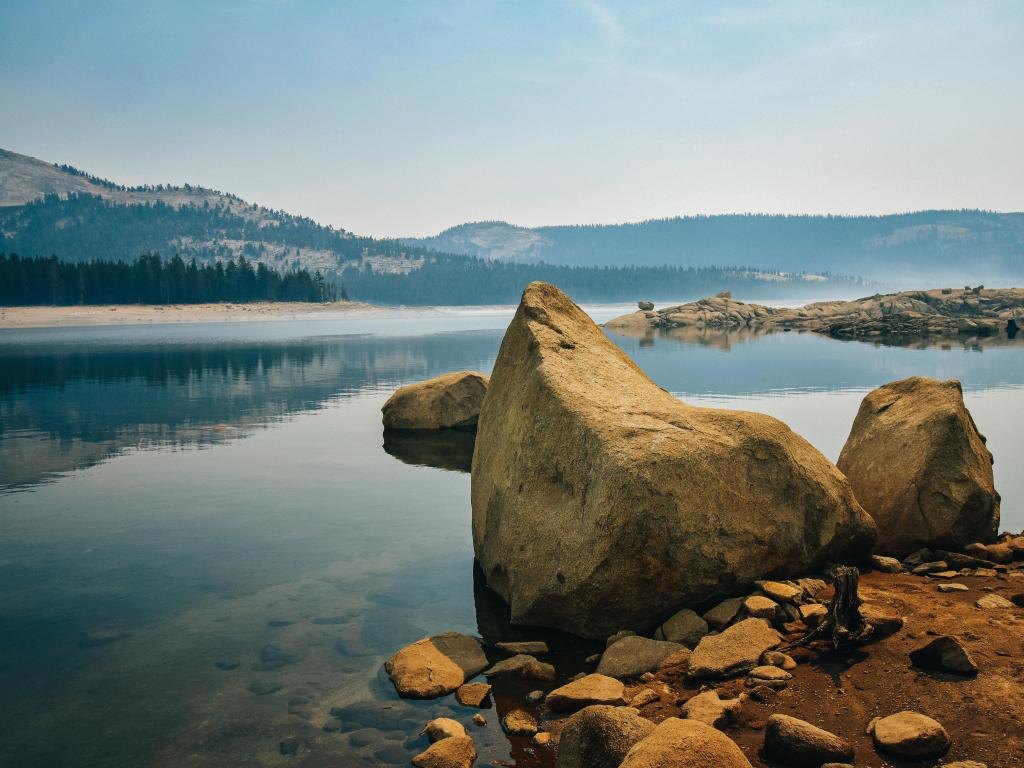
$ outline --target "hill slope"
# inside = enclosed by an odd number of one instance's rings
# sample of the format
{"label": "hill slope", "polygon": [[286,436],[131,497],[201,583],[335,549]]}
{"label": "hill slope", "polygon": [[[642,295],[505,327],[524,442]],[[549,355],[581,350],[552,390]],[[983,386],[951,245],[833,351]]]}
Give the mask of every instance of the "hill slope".
{"label": "hill slope", "polygon": [[753,268],[816,272],[831,271],[891,282],[918,281],[927,276],[927,282],[1018,282],[1024,278],[1024,213],[997,213],[964,209],[960,211],[929,211],[881,216],[804,216],[726,215],[675,218],[620,225],[552,226],[529,229],[498,222],[483,222],[456,226],[432,238],[404,239],[404,243],[505,261],[541,261],[562,265],[655,265],[706,266],[714,264],[746,264]]}

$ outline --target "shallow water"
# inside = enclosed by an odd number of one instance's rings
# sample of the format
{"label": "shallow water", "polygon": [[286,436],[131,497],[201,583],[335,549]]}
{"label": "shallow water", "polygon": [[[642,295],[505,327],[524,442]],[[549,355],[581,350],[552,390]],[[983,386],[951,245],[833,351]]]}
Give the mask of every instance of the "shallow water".
{"label": "shallow water", "polygon": [[[398,703],[379,669],[395,647],[429,633],[451,630],[494,634],[503,612],[474,581],[466,467],[471,450],[464,440],[382,440],[378,409],[394,387],[454,369],[491,369],[509,310],[416,314],[365,319],[0,333],[0,712],[0,764],[46,766],[209,765],[402,765],[425,744],[414,733],[429,714],[448,711],[449,703]],[[914,349],[829,340],[808,334],[781,333],[761,337],[613,338],[661,385],[692,403],[753,409],[781,417],[833,459],[837,457],[863,393],[881,383],[914,374],[962,379],[968,404],[993,450],[1005,530],[1024,528],[1021,431],[1024,427],[1024,347],[1011,345]],[[475,732],[482,764],[525,756],[522,743],[509,744],[489,711],[489,726]],[[342,707],[346,733],[322,732],[330,707]],[[302,658],[276,667],[266,644]],[[296,756],[283,758],[278,746],[292,736],[303,742]],[[610,307],[595,313],[602,320],[619,312]]]}

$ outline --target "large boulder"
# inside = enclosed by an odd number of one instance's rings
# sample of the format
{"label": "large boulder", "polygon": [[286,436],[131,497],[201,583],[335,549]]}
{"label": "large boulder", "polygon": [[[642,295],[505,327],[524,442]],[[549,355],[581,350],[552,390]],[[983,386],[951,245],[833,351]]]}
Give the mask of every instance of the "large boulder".
{"label": "large boulder", "polygon": [[736,744],[728,737],[711,726],[696,720],[669,718],[658,725],[650,735],[636,744],[628,753],[620,768],[707,768],[712,765],[718,768],[751,768],[750,763]]}
{"label": "large boulder", "polygon": [[837,465],[847,475],[856,497],[878,525],[877,551],[902,556],[925,546],[960,550],[973,542],[993,542],[998,529],[1000,498],[994,487],[991,455],[964,404],[960,382],[913,377],[882,386],[865,396]]}
{"label": "large boulder", "polygon": [[480,372],[464,371],[445,374],[432,379],[403,386],[393,393],[382,408],[384,429],[391,430],[475,429],[488,384],[488,377]]}
{"label": "large boulder", "polygon": [[650,734],[654,729],[654,724],[644,718],[633,708],[602,705],[592,705],[581,710],[567,720],[560,738],[557,755],[556,768],[605,768],[619,765],[633,745]]}
{"label": "large boulder", "polygon": [[768,575],[783,577],[809,571],[828,561],[861,559],[871,551],[875,535],[874,524],[856,501],[844,476],[820,453],[780,421],[761,414],[690,407],[653,383],[569,298],[549,284],[533,283],[527,289],[503,340],[480,415],[472,472],[473,535],[476,554],[489,586],[509,602],[513,623],[556,627],[586,637],[602,637],[623,628],[650,629],[670,611],[738,592]]}

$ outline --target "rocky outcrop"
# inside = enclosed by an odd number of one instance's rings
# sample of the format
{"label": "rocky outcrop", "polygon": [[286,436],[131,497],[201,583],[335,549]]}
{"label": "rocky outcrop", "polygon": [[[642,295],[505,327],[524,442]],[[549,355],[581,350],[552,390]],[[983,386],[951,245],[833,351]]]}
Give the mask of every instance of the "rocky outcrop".
{"label": "rocky outcrop", "polygon": [[633,746],[652,732],[656,726],[631,708],[600,705],[592,705],[581,710],[567,720],[559,741],[556,768],[605,768],[619,765]]}
{"label": "rocky outcrop", "polygon": [[574,303],[552,285],[531,283],[502,342],[480,417],[472,473],[473,536],[476,554],[489,586],[509,602],[513,623],[554,627],[587,637],[602,637],[622,628],[651,628],[679,608],[737,592],[761,578],[805,572],[825,562],[865,557],[874,542],[874,524],[855,500],[843,475],[811,445],[774,418],[760,414],[690,407],[655,385]]}
{"label": "rocky outcrop", "polygon": [[475,429],[481,406],[487,389],[488,377],[481,373],[465,371],[451,373],[401,387],[388,399],[382,408],[384,429],[391,430]]}
{"label": "rocky outcrop", "polygon": [[865,396],[837,465],[847,476],[858,500],[878,524],[878,551],[902,556],[922,547],[961,549],[973,542],[994,540],[999,522],[999,497],[993,485],[992,457],[963,402],[961,387],[958,381],[941,381],[923,377],[913,377],[882,386]]}
{"label": "rocky outcrop", "polygon": [[911,291],[866,297],[858,300],[817,302],[799,308],[771,307],[734,300],[731,296],[722,294],[694,302],[653,311],[643,309],[614,319],[605,324],[607,328],[627,334],[639,331],[686,329],[773,330],[808,330],[840,338],[913,337],[932,336],[985,336],[1014,333],[1024,324],[1024,289],[965,289]]}
{"label": "rocky outcrop", "polygon": [[650,735],[636,744],[628,753],[620,768],[707,768],[712,765],[718,768],[752,768],[750,763],[736,744],[723,733],[699,721],[668,718],[658,725]]}

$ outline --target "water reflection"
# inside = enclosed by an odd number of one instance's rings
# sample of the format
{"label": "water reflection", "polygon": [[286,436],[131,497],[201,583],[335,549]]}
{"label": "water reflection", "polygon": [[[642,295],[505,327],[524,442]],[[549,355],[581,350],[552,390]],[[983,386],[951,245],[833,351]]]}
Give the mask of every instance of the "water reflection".
{"label": "water reflection", "polygon": [[36,346],[0,344],[0,490],[31,486],[65,472],[94,465],[128,449],[211,445],[249,434],[254,429],[319,407],[334,398],[393,387],[397,381],[424,378],[463,367],[490,368],[498,336],[487,330],[421,338],[336,337],[264,343],[219,342],[199,344],[132,344],[82,348],[63,344]]}
{"label": "water reflection", "polygon": [[406,464],[424,466],[453,471],[468,473],[471,469],[475,437],[475,432],[460,430],[422,431],[399,430],[384,430],[383,447],[385,452]]}

